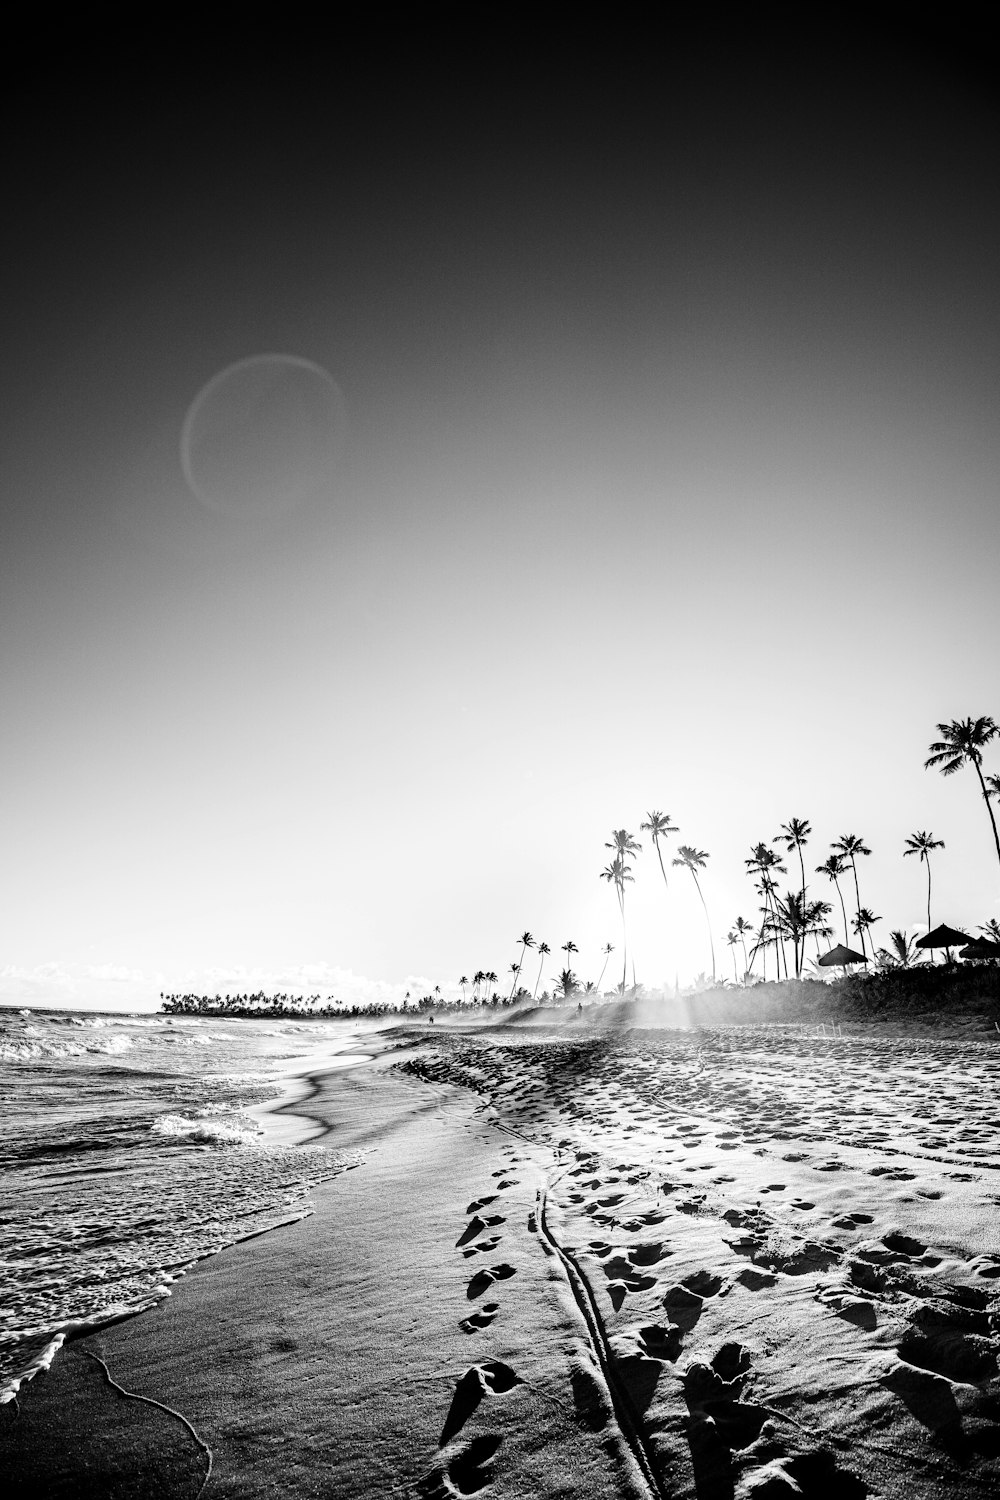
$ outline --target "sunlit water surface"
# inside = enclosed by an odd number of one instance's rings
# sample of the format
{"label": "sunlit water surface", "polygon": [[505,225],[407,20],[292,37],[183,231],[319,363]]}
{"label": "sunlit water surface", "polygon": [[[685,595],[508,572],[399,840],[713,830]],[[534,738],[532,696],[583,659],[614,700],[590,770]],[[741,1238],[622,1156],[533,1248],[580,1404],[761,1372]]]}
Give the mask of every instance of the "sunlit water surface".
{"label": "sunlit water surface", "polygon": [[0,1201],[0,1402],[12,1399],[22,1378],[47,1364],[68,1332],[151,1305],[168,1293],[170,1283],[196,1260],[306,1210],[308,1189],[351,1164],[322,1142],[291,1145],[272,1142],[248,1108],[280,1095],[276,1067],[288,1071],[290,1057],[325,1052],[345,1039],[343,1027],[280,1022],[78,1015],[0,1010],[0,1170],[4,1189]]}

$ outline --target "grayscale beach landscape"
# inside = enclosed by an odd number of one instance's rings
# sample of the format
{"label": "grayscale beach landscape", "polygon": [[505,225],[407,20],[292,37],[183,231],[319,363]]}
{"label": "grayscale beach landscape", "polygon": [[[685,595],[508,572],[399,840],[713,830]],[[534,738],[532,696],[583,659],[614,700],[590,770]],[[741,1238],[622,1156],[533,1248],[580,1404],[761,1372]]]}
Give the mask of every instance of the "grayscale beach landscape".
{"label": "grayscale beach landscape", "polygon": [[877,2],[812,8],[502,9],[24,11],[6,27],[0,349],[0,1495],[7,1500],[967,1500],[1000,1495],[1000,671],[1000,53],[986,8]]}

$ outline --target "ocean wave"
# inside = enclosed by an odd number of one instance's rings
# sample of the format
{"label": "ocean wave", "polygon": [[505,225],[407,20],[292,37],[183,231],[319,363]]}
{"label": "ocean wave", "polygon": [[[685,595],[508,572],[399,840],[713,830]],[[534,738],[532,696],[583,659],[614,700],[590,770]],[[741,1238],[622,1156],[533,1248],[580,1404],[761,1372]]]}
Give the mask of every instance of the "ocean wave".
{"label": "ocean wave", "polygon": [[131,1050],[135,1044],[132,1038],[126,1035],[112,1035],[100,1040],[71,1040],[66,1038],[50,1036],[39,1028],[28,1027],[22,1037],[9,1037],[0,1043],[0,1061],[21,1063],[52,1059],[62,1059],[78,1057],[88,1054],[117,1056]]}
{"label": "ocean wave", "polygon": [[197,1142],[221,1145],[257,1145],[264,1130],[246,1123],[215,1117],[214,1112],[194,1118],[176,1114],[169,1114],[158,1117],[151,1127],[152,1133],[177,1142]]}

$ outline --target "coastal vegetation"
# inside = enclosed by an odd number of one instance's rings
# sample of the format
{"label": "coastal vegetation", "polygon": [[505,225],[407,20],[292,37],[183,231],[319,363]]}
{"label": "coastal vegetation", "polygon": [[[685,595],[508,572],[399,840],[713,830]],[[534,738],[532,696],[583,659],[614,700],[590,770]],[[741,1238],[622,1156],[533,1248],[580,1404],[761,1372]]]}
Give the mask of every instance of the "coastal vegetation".
{"label": "coastal vegetation", "polygon": [[[615,890],[622,930],[622,977],[611,993],[600,991],[613,945],[607,941],[599,951],[603,959],[597,980],[581,980],[571,965],[581,950],[572,938],[559,945],[563,965],[543,984],[545,965],[553,950],[526,928],[516,940],[519,951],[509,965],[510,984],[506,996],[500,992],[497,970],[481,968],[457,981],[461,997],[444,999],[439,985],[417,998],[408,993],[400,1006],[387,1000],[347,1005],[331,996],[253,993],[232,995],[160,994],[165,1014],[276,1017],[352,1018],[509,1010],[534,1005],[672,998],[728,988],[741,991],[749,1015],[748,992],[775,994],[775,986],[791,984],[801,1009],[808,1009],[806,993],[811,985],[832,1000],[836,994],[865,1009],[883,1010],[899,996],[936,997],[944,1004],[968,983],[976,995],[994,998],[1000,974],[1000,921],[992,916],[968,932],[965,946],[942,942],[943,962],[925,942],[931,933],[932,893],[931,856],[947,847],[932,831],[920,829],[906,838],[900,857],[915,856],[926,868],[926,934],[918,937],[923,922],[891,930],[886,944],[877,947],[872,931],[884,919],[863,903],[858,863],[874,853],[861,834],[838,834],[814,871],[835,887],[845,945],[838,960],[821,948],[835,937],[832,902],[811,893],[804,854],[814,834],[810,819],[793,816],[770,839],[756,840],[744,862],[756,900],[756,919],[737,915],[725,936],[733,961],[733,980],[719,980],[716,967],[715,933],[699,873],[706,872],[710,853],[691,844],[679,844],[669,866],[689,871],[705,916],[710,967],[684,991],[651,991],[637,980],[634,954],[629,985],[630,952],[626,897],[643,846],[626,827],[613,829],[605,845],[612,858],[599,874]],[[1000,737],[1000,726],[989,716],[939,723],[924,766],[949,776],[968,766],[976,773],[999,862],[1000,844],[992,803],[1000,800],[1000,774],[984,772],[983,751]],[[649,834],[669,904],[670,891],[664,847],[669,837],[682,831],[667,812],[649,811],[638,830]],[[520,982],[529,949],[538,952],[539,962],[531,990]],[[798,864],[798,883],[782,892],[778,879],[789,873],[781,854],[792,856]],[[853,890],[853,911],[849,916],[842,880]],[[957,981],[959,968],[987,977]],[[868,964],[868,972],[847,976],[847,966]],[[852,935],[861,952],[850,949]],[[834,980],[830,963],[840,968]]]}

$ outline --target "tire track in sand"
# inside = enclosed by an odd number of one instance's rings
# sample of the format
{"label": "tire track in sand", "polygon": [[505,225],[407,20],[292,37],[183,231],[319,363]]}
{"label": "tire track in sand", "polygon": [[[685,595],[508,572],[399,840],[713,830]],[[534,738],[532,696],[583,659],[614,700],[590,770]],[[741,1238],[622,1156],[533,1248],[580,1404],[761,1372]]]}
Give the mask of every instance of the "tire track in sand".
{"label": "tire track in sand", "polygon": [[543,1245],[559,1261],[571,1292],[587,1328],[590,1344],[605,1381],[621,1435],[650,1495],[659,1500],[670,1500],[660,1483],[655,1463],[641,1419],[618,1375],[605,1330],[590,1284],[572,1253],[560,1244],[549,1226],[546,1215],[547,1191],[539,1188],[536,1203],[536,1226]]}

